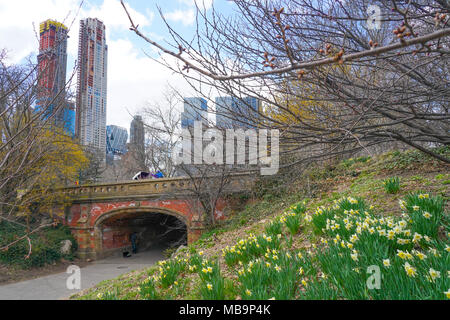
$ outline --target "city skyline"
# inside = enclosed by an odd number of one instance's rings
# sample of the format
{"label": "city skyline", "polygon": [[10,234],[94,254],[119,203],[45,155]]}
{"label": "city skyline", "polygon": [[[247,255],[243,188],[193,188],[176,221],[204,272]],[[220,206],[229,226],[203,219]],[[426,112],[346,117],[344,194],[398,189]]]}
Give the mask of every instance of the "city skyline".
{"label": "city skyline", "polygon": [[[64,127],[71,132],[75,131],[82,144],[94,146],[106,151],[106,124],[113,125],[118,125],[118,123],[111,123],[106,121],[107,113],[107,92],[106,88],[107,78],[107,53],[104,54],[105,58],[99,58],[104,61],[102,80],[95,81],[102,89],[92,94],[95,90],[92,82],[89,90],[86,89],[85,85],[93,75],[85,73],[88,68],[91,68],[86,60],[80,57],[87,57],[89,49],[80,37],[86,37],[84,27],[84,21],[101,21],[96,18],[80,19],[80,24],[78,46],[78,60],[79,68],[77,77],[76,96],[76,110],[71,102],[67,101],[62,116],[66,125]],[[68,28],[64,24],[48,18],[44,23],[51,22],[61,30],[65,31],[65,41],[62,46],[64,48],[59,69],[54,78],[58,81],[58,85],[52,85],[50,87],[59,88],[65,84],[62,80],[66,78],[66,69],[67,63],[68,58],[67,49]],[[202,100],[202,117],[205,124],[208,120],[207,101],[201,97],[195,97],[191,99]],[[106,35],[105,26],[102,22],[103,30],[102,36],[105,42]],[[181,113],[181,117],[186,117],[186,109]],[[76,118],[76,124],[70,124],[75,116]],[[40,31],[48,27],[40,26]],[[214,97],[210,97],[207,99],[213,101]],[[108,47],[105,43],[105,53]],[[37,57],[39,62],[41,54]],[[95,95],[95,101],[88,101],[93,99]],[[222,98],[217,96],[216,100]],[[40,43],[40,52],[42,46]],[[129,135],[131,138],[131,129]],[[95,60],[99,60],[98,56]]]}
{"label": "city skyline", "polygon": [[[105,24],[109,50],[108,59],[108,102],[107,123],[129,128],[133,115],[149,102],[164,100],[163,93],[168,83],[187,96],[194,95],[182,77],[169,72],[160,63],[164,59],[173,62],[171,58],[154,50],[146,43],[130,33],[128,19],[119,0],[86,0],[81,7],[81,0],[45,0],[35,1],[17,0],[2,2],[2,10],[0,10],[0,30],[3,36],[0,40],[0,46],[8,49],[8,58],[11,63],[25,63],[28,56],[35,61],[38,51],[35,34],[40,22],[50,18],[65,24],[69,30],[67,53],[68,57],[67,80],[69,80],[76,65],[78,50],[79,21],[88,17],[97,18]],[[156,40],[171,37],[159,15],[157,5],[161,8],[167,21],[171,22],[180,34],[190,37],[195,34],[195,6],[193,0],[155,1],[127,0],[126,3],[142,31],[148,33]],[[214,0],[215,5],[224,13],[230,13],[233,7],[230,2],[223,0]],[[74,77],[69,90],[76,92],[76,77]],[[211,1],[204,1],[206,9],[211,10]],[[182,109],[182,102],[178,107]]]}

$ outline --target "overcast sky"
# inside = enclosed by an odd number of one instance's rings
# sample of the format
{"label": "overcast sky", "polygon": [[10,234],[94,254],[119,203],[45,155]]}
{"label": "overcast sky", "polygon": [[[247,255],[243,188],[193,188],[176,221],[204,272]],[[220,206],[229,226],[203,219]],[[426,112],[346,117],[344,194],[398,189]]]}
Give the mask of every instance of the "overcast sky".
{"label": "overcast sky", "polygon": [[[38,54],[38,40],[34,29],[39,29],[39,23],[47,19],[52,19],[63,23],[70,28],[68,44],[68,77],[71,73],[77,56],[79,20],[89,17],[97,18],[105,23],[108,48],[108,89],[107,124],[115,124],[129,129],[131,118],[127,110],[132,113],[140,109],[147,101],[154,102],[161,100],[161,94],[168,82],[189,96],[188,87],[180,77],[173,74],[167,69],[147,57],[146,54],[158,57],[157,53],[142,40],[129,30],[129,22],[119,0],[85,0],[80,8],[81,0],[0,0],[0,49],[5,48],[9,50],[10,63],[22,63],[26,57]],[[168,35],[157,10],[157,6],[161,7],[166,18],[181,35],[188,37],[193,36],[195,14],[194,0],[129,0],[125,3],[142,31],[155,40],[164,41]],[[204,0],[205,8],[210,8],[213,1],[217,9],[226,14],[232,12],[231,3],[226,0]]]}

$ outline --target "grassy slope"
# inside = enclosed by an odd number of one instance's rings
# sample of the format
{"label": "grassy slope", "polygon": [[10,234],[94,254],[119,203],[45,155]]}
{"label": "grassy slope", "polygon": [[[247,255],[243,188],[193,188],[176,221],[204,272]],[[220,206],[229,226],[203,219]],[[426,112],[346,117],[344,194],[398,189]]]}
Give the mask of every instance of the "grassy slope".
{"label": "grassy slope", "polygon": [[[361,197],[374,206],[376,214],[400,216],[401,212],[397,201],[413,191],[420,190],[435,195],[441,195],[448,205],[450,177],[448,167],[413,150],[405,153],[393,152],[370,159],[361,158],[345,160],[335,167],[319,168],[308,171],[307,178],[303,176],[292,192],[274,195],[266,194],[261,200],[248,205],[225,224],[204,234],[200,240],[189,248],[191,253],[203,251],[206,258],[219,260],[222,274],[225,278],[225,298],[230,299],[240,298],[237,284],[236,267],[227,267],[221,254],[223,248],[234,245],[241,239],[246,238],[251,234],[262,234],[266,225],[275,217],[281,214],[293,204],[306,198],[308,202],[308,212],[311,213],[319,207],[332,205],[334,201],[344,196]],[[139,299],[141,295],[138,291],[139,285],[148,277],[158,273],[158,265],[146,270],[142,270],[123,275],[116,279],[105,281],[92,288],[72,297],[76,299],[109,299]],[[159,288],[158,297],[165,299],[201,299],[201,282],[197,273],[188,273],[183,277],[179,277],[176,284],[164,289]],[[301,232],[294,236],[291,251],[303,248],[310,249],[320,239],[307,228],[303,228]],[[400,177],[401,190],[395,194],[386,194],[383,185],[383,180],[394,175]],[[305,181],[308,177],[308,188],[305,187]]]}

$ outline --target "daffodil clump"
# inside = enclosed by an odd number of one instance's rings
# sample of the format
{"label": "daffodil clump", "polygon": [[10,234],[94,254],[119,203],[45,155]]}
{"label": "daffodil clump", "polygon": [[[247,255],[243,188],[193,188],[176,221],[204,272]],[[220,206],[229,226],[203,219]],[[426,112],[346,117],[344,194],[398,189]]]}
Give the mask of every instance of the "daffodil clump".
{"label": "daffodil clump", "polygon": [[265,230],[266,234],[272,235],[276,235],[275,236],[282,233],[283,231],[283,224],[284,222],[282,217],[279,217],[275,219],[265,227]]}
{"label": "daffodil clump", "polygon": [[397,177],[393,177],[385,180],[384,181],[384,187],[387,193],[393,194],[398,192],[400,189],[400,179]]}
{"label": "daffodil clump", "polygon": [[[238,240],[234,245],[225,247],[222,251],[222,256],[230,271],[236,273],[234,294],[244,299],[441,299],[450,298],[450,235],[448,214],[444,213],[443,199],[424,193],[414,193],[398,203],[403,211],[401,216],[379,216],[363,199],[348,197],[337,200],[329,207],[320,207],[310,214],[306,212],[305,202],[292,206],[266,226],[264,234],[250,234],[247,238]],[[144,281],[139,288],[141,296],[146,299],[160,299],[160,289],[176,286],[184,274],[198,274],[199,294],[202,299],[225,299],[225,281],[218,261],[208,261],[201,250],[183,258],[178,257],[160,263],[158,272]],[[321,237],[303,252],[292,248],[293,237],[303,225],[305,231],[312,230]],[[377,281],[369,279],[374,269],[380,275]]]}
{"label": "daffodil clump", "polygon": [[184,259],[177,257],[177,258],[166,260],[160,261],[158,262],[159,266],[159,274],[158,278],[163,288],[167,288],[171,286],[175,281],[180,273],[185,271],[188,263],[188,259],[184,258]]}
{"label": "daffodil clump", "polygon": [[138,287],[138,291],[142,299],[149,300],[157,300],[161,298],[156,288],[156,283],[160,280],[158,276],[154,276],[152,277],[150,276],[142,282]]}
{"label": "daffodil clump", "polygon": [[312,223],[314,227],[314,231],[317,235],[323,232],[325,227],[326,227],[326,221],[330,218],[332,217],[332,212],[326,208],[322,206],[318,208],[312,213],[312,215],[307,214],[305,217],[305,221],[308,222],[312,222]]}
{"label": "daffodil clump", "polygon": [[234,246],[229,246],[225,247],[222,251],[222,255],[227,265],[230,266],[236,265],[238,262],[245,263],[249,262],[253,258],[260,256],[265,253],[267,249],[276,250],[280,248],[281,242],[281,233],[272,233],[270,234],[264,234],[256,236],[252,234],[247,238],[239,240]]}
{"label": "daffodil clump", "polygon": [[238,280],[240,283],[240,295],[245,301],[246,299],[267,300],[272,298],[279,300],[295,299],[302,278],[300,274],[302,269],[300,268],[305,267],[302,254],[299,259],[299,256],[295,254],[285,251],[271,250],[269,248],[263,257],[254,259],[246,264],[240,264],[237,270]]}
{"label": "daffodil clump", "polygon": [[110,292],[98,293],[97,295],[97,299],[100,300],[117,300],[118,298],[118,293],[116,289],[116,292]]}
{"label": "daffodil clump", "polygon": [[169,259],[158,262],[158,267],[157,271],[142,282],[137,289],[142,299],[147,299],[152,300],[164,298],[163,289],[172,289],[173,293],[182,295],[185,288],[184,275],[189,274],[198,274],[200,281],[200,294],[202,299],[213,300],[221,300],[225,298],[224,289],[224,279],[221,274],[218,262],[205,259],[203,252],[199,251]]}
{"label": "daffodil clump", "polygon": [[297,214],[302,214],[306,212],[307,210],[307,206],[306,208],[307,203],[306,200],[304,201],[296,203],[298,204],[292,205],[289,209],[289,211],[291,211]]}
{"label": "daffodil clump", "polygon": [[285,223],[285,224],[291,235],[294,235],[298,233],[300,229],[301,223],[301,214],[297,213],[294,211],[289,211],[285,213],[284,214],[280,220]]}
{"label": "daffodil clump", "polygon": [[212,262],[206,260],[203,260],[199,269],[198,274],[201,280],[200,291],[202,299],[209,300],[221,300],[225,299],[224,280],[223,276],[221,274],[219,265],[216,261]]}
{"label": "daffodil clump", "polygon": [[[407,212],[401,217],[385,217],[375,216],[372,212],[373,207],[368,208],[361,199],[345,198],[338,201],[330,208],[322,209],[328,216],[323,233],[329,240],[324,239],[321,246],[314,251],[314,266],[316,274],[323,273],[328,275],[327,279],[313,280],[302,296],[308,299],[330,299],[334,298],[355,299],[441,299],[446,297],[445,293],[450,286],[449,273],[450,259],[448,245],[448,232],[444,240],[435,236],[437,231],[425,228],[421,229],[424,211],[441,218],[434,223],[435,230],[441,224],[449,230],[443,219],[444,215],[440,197],[431,197],[426,194],[415,194],[409,196],[406,201],[401,200],[400,205]],[[380,288],[369,288],[367,283],[371,270],[374,266],[380,269]],[[317,229],[323,225],[313,225]],[[313,218],[311,223],[315,223]]]}
{"label": "daffodil clump", "polygon": [[425,234],[433,238],[437,237],[438,230],[444,216],[444,206],[443,198],[438,196],[432,197],[427,193],[418,192],[411,194],[406,197],[405,201],[401,200],[400,203],[401,208],[407,213],[411,220],[411,230],[420,234]]}
{"label": "daffodil clump", "polygon": [[[340,199],[339,201],[336,200],[333,206],[328,208],[322,206],[318,208],[311,215],[306,215],[305,218],[306,221],[311,221],[314,227],[315,233],[320,234],[324,232],[327,225],[327,221],[333,218],[336,213],[336,209],[346,210],[352,214],[352,215],[356,215],[366,210],[366,206],[364,201],[362,199],[350,197]],[[333,228],[339,229],[344,226],[340,224],[335,224]]]}
{"label": "daffodil clump", "polygon": [[189,258],[188,260],[189,254],[184,258],[178,257],[172,259],[159,261],[158,266],[157,272],[147,278],[141,283],[137,289],[142,299],[151,300],[163,299],[158,289],[165,289],[173,287],[178,285],[177,278],[182,274],[186,272],[188,266]]}

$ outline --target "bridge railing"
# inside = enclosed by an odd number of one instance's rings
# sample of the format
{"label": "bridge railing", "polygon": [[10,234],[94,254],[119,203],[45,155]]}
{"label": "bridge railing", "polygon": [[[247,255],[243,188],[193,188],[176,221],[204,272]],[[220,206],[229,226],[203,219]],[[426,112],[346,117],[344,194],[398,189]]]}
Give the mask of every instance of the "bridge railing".
{"label": "bridge railing", "polygon": [[[185,177],[178,177],[176,178],[146,179],[144,180],[119,182],[113,183],[106,183],[68,187],[63,189],[64,193],[74,200],[97,199],[139,197],[157,196],[186,193],[187,194],[191,193],[194,187],[192,179]],[[230,181],[224,190],[227,192],[238,192],[250,189],[254,181],[253,175],[246,173],[237,173],[229,176]]]}

